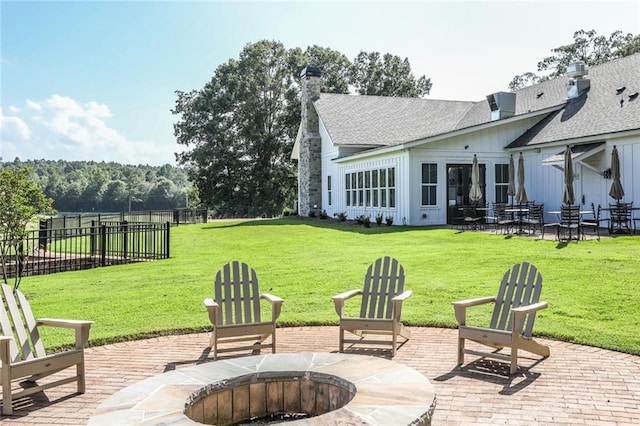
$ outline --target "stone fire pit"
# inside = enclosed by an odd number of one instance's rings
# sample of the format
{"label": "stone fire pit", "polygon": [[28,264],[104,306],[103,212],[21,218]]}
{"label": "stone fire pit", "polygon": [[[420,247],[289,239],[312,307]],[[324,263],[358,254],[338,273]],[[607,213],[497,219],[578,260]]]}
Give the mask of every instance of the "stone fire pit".
{"label": "stone fire pit", "polygon": [[96,414],[88,422],[89,426],[115,425],[153,425],[240,424],[252,421],[273,424],[274,419],[309,417],[289,422],[293,424],[318,425],[337,424],[372,425],[429,425],[435,408],[435,393],[428,379],[414,369],[385,359],[360,355],[329,353],[294,353],[252,356],[216,361],[166,373],[146,379],[119,391],[100,405]]}

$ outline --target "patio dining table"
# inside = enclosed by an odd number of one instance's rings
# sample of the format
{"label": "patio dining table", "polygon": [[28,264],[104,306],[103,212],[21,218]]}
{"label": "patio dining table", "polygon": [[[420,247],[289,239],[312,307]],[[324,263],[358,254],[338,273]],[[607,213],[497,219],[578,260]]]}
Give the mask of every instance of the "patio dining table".
{"label": "patio dining table", "polygon": [[518,226],[518,230],[515,232],[518,234],[522,234],[524,233],[523,228],[524,220],[525,216],[529,213],[529,208],[527,207],[509,207],[504,210],[505,212],[510,213],[516,213],[518,218],[517,220]]}
{"label": "patio dining table", "polygon": [[[636,211],[640,211],[640,207],[622,206],[607,207],[601,208],[602,212],[609,212],[609,233],[615,233],[620,234],[625,232],[621,224],[624,221],[619,217],[617,221],[617,226],[614,230],[614,223],[610,221],[612,220],[611,212],[622,211],[625,213],[618,213],[621,214],[628,214],[626,222],[627,222],[627,233],[632,234],[632,224],[635,224],[636,221],[640,221],[640,218],[635,218],[633,212]],[[635,233],[635,228],[633,232]]]}

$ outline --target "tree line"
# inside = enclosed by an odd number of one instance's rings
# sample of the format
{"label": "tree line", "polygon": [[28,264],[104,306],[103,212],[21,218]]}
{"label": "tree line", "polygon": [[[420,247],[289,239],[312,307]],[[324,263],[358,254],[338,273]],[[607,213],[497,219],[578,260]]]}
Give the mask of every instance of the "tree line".
{"label": "tree line", "polygon": [[41,188],[45,196],[53,200],[53,208],[59,212],[116,212],[132,210],[161,210],[178,208],[199,206],[198,194],[189,181],[186,170],[167,164],[160,166],[138,165],[126,165],[113,162],[32,160],[22,161],[17,158],[12,162],[0,162],[0,170],[29,170],[28,178]]}

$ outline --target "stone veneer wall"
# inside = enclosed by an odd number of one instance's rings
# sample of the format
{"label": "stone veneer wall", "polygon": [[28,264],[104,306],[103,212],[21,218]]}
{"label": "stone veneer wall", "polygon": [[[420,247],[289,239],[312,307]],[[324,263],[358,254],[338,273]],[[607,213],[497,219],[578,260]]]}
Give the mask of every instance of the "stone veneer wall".
{"label": "stone veneer wall", "polygon": [[321,191],[322,186],[321,163],[321,139],[319,133],[319,119],[312,102],[320,98],[320,77],[318,69],[313,69],[318,73],[308,72],[309,66],[301,72],[302,82],[302,93],[301,136],[298,167],[299,203],[299,215],[306,216],[312,211],[316,213],[322,210],[321,204],[322,200]]}
{"label": "stone veneer wall", "polygon": [[249,421],[250,419],[266,417],[270,415],[303,413],[311,417],[318,416],[338,409],[349,403],[357,393],[354,385],[336,376],[305,372],[281,372],[276,374],[258,375],[250,375],[210,385],[192,394],[186,404],[185,415],[193,421],[209,425],[231,425]]}

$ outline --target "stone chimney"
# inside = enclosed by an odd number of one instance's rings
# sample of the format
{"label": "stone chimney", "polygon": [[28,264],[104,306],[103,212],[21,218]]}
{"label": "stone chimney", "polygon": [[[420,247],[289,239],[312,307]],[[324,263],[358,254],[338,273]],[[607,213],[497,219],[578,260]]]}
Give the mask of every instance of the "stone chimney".
{"label": "stone chimney", "polygon": [[319,119],[312,102],[320,98],[320,68],[308,66],[300,73],[302,89],[301,134],[299,151],[298,172],[298,189],[299,207],[298,215],[307,217],[311,211],[318,212],[322,210],[321,201],[322,176],[321,171],[321,140],[319,132]]}

